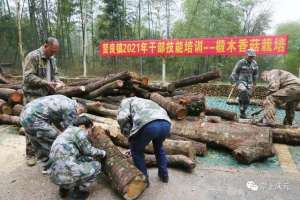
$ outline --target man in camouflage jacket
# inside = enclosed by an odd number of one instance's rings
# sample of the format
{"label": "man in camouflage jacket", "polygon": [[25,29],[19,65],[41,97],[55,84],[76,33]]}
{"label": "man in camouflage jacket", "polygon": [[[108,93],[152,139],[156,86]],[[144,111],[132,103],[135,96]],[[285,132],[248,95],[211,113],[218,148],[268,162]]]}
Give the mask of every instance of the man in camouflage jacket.
{"label": "man in camouflage jacket", "polygon": [[134,163],[138,169],[142,171],[147,178],[148,176],[147,170],[144,158],[144,154],[145,146],[149,144],[152,141],[157,162],[158,162],[158,174],[163,182],[168,182],[168,178],[167,161],[163,147],[163,143],[165,139],[169,136],[170,132],[171,121],[166,111],[153,101],[136,97],[132,97],[130,98],[124,99],[121,103],[117,117],[117,120],[120,126],[122,133],[129,138],[130,148],[131,153]]}
{"label": "man in camouflage jacket", "polygon": [[[53,57],[59,50],[59,43],[57,39],[50,36],[45,42],[42,47],[27,54],[23,68],[23,83],[24,101],[24,105],[37,98],[40,97],[53,94],[55,89],[59,89],[65,85],[59,80],[57,71],[56,62],[55,58]],[[35,153],[28,137],[26,135],[26,150],[27,164],[30,166],[35,164]]]}
{"label": "man in camouflage jacket", "polygon": [[242,118],[246,118],[246,111],[250,103],[250,98],[253,93],[255,89],[256,84],[256,80],[257,80],[259,75],[258,72],[258,66],[255,60],[254,59],[256,55],[254,50],[252,49],[248,49],[246,53],[246,57],[241,60],[237,62],[234,68],[230,77],[230,80],[235,84],[238,89],[239,93],[238,96],[240,108],[240,117]]}
{"label": "man in camouflage jacket", "polygon": [[264,102],[264,115],[263,120],[262,118],[263,123],[270,124],[274,124],[276,120],[276,106],[285,104],[286,115],[284,121],[284,125],[292,125],[295,113],[296,106],[300,101],[300,79],[291,73],[283,70],[273,69],[275,70],[267,70],[263,72],[261,76],[262,80],[269,82],[267,88],[268,91],[267,96]]}
{"label": "man in camouflage jacket", "polygon": [[88,187],[92,181],[94,181],[96,177],[101,171],[101,164],[97,161],[93,159],[96,157],[103,158],[107,155],[105,151],[93,147],[88,139],[87,135],[91,133],[91,129],[93,125],[91,121],[87,117],[83,116],[77,119],[62,133],[57,137],[53,144],[49,155],[50,159],[51,166],[50,168],[51,174],[50,174],[52,182],[60,187],[59,191],[60,197],[66,197],[68,193],[71,189],[74,189],[72,195],[83,196],[85,197],[80,199],[86,198],[88,194]]}
{"label": "man in camouflage jacket", "polygon": [[79,104],[75,101],[69,98],[62,95],[51,95],[36,99],[27,104],[22,112],[20,116],[20,121],[33,146],[38,158],[46,161],[48,157],[51,146],[56,137],[59,135],[60,131],[59,129],[63,130],[67,128],[78,115],[82,112],[84,108]]}

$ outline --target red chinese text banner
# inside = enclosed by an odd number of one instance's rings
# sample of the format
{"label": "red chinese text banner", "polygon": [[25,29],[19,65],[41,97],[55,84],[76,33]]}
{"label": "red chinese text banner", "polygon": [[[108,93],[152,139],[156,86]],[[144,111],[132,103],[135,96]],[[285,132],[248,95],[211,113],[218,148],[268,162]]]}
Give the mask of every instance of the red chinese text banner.
{"label": "red chinese text banner", "polygon": [[102,41],[99,45],[99,55],[102,56],[198,56],[220,55],[233,56],[239,56],[244,55],[246,50],[249,48],[255,49],[257,55],[273,55],[288,54],[288,35],[277,35],[275,36],[251,36],[229,37],[203,38],[161,40],[140,40],[108,41]]}

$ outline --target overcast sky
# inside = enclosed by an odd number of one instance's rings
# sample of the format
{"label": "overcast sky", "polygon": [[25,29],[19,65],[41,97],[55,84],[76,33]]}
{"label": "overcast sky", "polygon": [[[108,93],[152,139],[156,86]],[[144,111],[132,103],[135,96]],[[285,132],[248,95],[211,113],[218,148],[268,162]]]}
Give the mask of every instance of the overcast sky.
{"label": "overcast sky", "polygon": [[299,21],[300,23],[300,0],[270,0],[273,12],[273,14],[270,33],[273,33],[276,28],[277,25],[284,22],[291,21]]}

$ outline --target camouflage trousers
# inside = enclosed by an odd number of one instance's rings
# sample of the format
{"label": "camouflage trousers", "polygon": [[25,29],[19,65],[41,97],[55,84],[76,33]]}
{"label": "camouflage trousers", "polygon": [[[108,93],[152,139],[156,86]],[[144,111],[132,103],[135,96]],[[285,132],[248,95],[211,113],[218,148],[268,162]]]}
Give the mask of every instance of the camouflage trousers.
{"label": "camouflage trousers", "polygon": [[[27,134],[25,134],[26,146],[26,156],[27,158],[34,157],[35,157],[35,151],[33,145],[31,143],[29,138]],[[28,103],[37,98],[39,97],[24,95],[23,102],[24,107],[27,103]]]}
{"label": "camouflage trousers", "polygon": [[41,122],[37,122],[37,124],[32,126],[31,128],[25,127],[24,128],[26,132],[26,134],[29,139],[38,159],[40,159],[47,160],[50,152],[51,147],[54,141],[60,132],[58,129],[51,125],[46,122],[40,121]]}
{"label": "camouflage trousers", "polygon": [[285,107],[286,115],[284,119],[284,125],[292,125],[294,119],[295,111],[297,105],[300,101],[300,86],[290,86],[279,90],[271,95],[267,96],[264,102],[264,114],[263,121],[264,123],[273,124],[276,122],[276,106],[282,105],[285,104]]}
{"label": "camouflage trousers", "polygon": [[238,91],[238,95],[240,110],[242,112],[246,112],[247,109],[250,103],[250,98],[252,94],[252,87],[246,83],[244,82],[240,82],[237,86]]}
{"label": "camouflage trousers", "polygon": [[58,160],[54,163],[51,166],[51,172],[50,176],[53,183],[57,185],[66,189],[71,189],[75,187],[80,187],[80,189],[86,189],[96,178],[99,173],[100,175],[101,169],[101,165],[98,161],[94,161],[91,159],[89,159],[93,161],[82,161],[76,160],[69,159],[65,160]]}

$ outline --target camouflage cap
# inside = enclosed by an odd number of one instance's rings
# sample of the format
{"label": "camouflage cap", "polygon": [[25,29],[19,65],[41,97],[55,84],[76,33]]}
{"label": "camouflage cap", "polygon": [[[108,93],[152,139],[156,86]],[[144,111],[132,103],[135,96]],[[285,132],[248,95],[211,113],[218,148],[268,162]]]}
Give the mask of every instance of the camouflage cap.
{"label": "camouflage cap", "polygon": [[255,57],[256,55],[255,50],[253,49],[249,49],[246,51],[246,55],[250,57]]}

